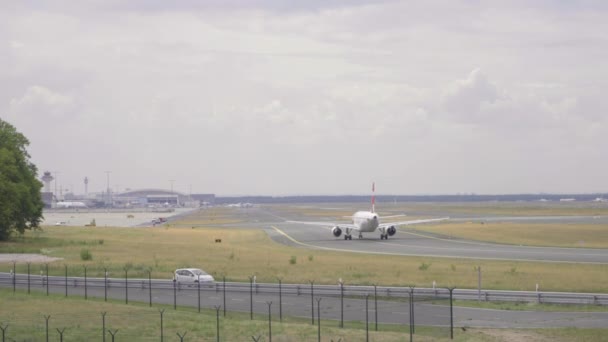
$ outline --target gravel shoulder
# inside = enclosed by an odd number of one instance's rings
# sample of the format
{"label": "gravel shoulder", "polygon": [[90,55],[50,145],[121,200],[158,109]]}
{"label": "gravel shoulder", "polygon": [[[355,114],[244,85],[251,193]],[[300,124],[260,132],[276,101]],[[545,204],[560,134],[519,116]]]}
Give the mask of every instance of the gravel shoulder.
{"label": "gravel shoulder", "polygon": [[44,255],[38,254],[34,254],[24,253],[22,254],[0,254],[0,263],[9,263],[13,262],[22,263],[44,263],[51,262],[59,260],[62,260],[62,258],[49,257]]}

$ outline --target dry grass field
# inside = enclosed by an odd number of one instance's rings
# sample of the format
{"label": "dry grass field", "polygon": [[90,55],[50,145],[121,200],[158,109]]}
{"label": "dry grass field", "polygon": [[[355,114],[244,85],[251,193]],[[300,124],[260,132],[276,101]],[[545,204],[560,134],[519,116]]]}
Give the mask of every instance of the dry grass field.
{"label": "dry grass field", "polygon": [[[603,216],[608,215],[608,203],[604,202],[599,203],[593,202],[406,202],[400,203],[376,201],[376,209],[380,212],[410,214],[416,212],[440,212],[446,214],[454,214],[498,216]],[[331,203],[278,205],[269,205],[277,210],[285,212],[298,213],[315,216],[334,212],[341,215],[350,215],[357,210],[369,210],[370,204],[362,202],[360,203]]]}
{"label": "dry grass field", "polygon": [[608,248],[608,225],[594,224],[562,224],[501,222],[481,223],[477,222],[457,223],[446,222],[444,223],[418,226],[417,229],[452,237],[456,237],[465,239],[509,244],[535,246],[579,247],[594,248]]}
{"label": "dry grass field", "polygon": [[[106,312],[105,327],[116,332],[116,341],[158,341],[160,337],[160,310],[164,308],[163,321],[164,340],[179,341],[177,333],[186,334],[185,341],[216,341],[216,316],[214,310],[202,310],[200,314],[193,308],[180,308],[176,310],[169,306],[156,305],[151,308],[144,304],[134,303],[127,305],[117,301],[104,302],[98,299],[66,298],[60,295],[46,296],[42,293],[33,292],[29,295],[24,292],[13,293],[12,290],[0,289],[0,326],[5,327],[7,341],[45,340],[45,316],[49,317],[49,340],[59,340],[57,329],[64,331],[64,341],[79,341],[102,340],[102,312]],[[535,341],[539,342],[558,341],[605,341],[606,329],[583,329],[567,328],[545,329],[487,329],[469,328],[465,331],[457,327],[454,331],[454,341],[492,342],[513,341]],[[266,315],[255,315],[251,321],[248,314],[229,312],[225,318],[220,312],[220,337],[222,341],[252,341],[251,336],[260,337],[263,341],[268,341],[268,323]],[[317,341],[317,327],[310,324],[308,319],[284,318],[282,324],[274,315],[272,326],[273,341]],[[339,329],[336,321],[321,320],[322,341],[365,341],[365,324],[360,322],[345,322],[345,328]],[[396,342],[409,340],[409,327],[405,325],[381,325],[378,332],[370,331],[370,341]],[[416,326],[415,341],[449,341],[449,330],[445,328],[432,328]],[[106,332],[106,341],[112,340],[110,334]]]}
{"label": "dry grass field", "polygon": [[[420,287],[431,287],[434,280],[438,286],[454,286],[462,288],[477,288],[476,266],[481,265],[483,272],[483,287],[490,289],[533,290],[538,282],[542,290],[594,292],[608,292],[608,265],[574,264],[555,264],[508,261],[481,261],[440,258],[386,256],[314,250],[287,246],[275,243],[263,231],[219,228],[139,228],[135,229],[111,228],[46,227],[42,232],[27,232],[24,237],[0,245],[0,253],[34,252],[65,259],[51,264],[51,273],[62,274],[64,264],[68,265],[71,274],[76,275],[82,273],[82,265],[87,265],[90,276],[101,276],[105,266],[114,274],[121,275],[126,265],[132,277],[144,277],[150,269],[154,278],[171,278],[173,270],[182,267],[200,267],[219,278],[223,276],[232,281],[248,281],[248,276],[256,275],[259,282],[275,282],[280,277],[286,282],[303,284],[313,279],[316,283],[335,284],[340,277],[349,284],[412,285]],[[81,252],[87,249],[93,258],[87,261],[81,259]],[[8,272],[12,264],[0,265],[0,270]],[[25,264],[18,266],[18,272],[25,272]],[[38,272],[41,267],[34,265],[31,272]],[[216,243],[215,239],[221,239],[222,243]]]}

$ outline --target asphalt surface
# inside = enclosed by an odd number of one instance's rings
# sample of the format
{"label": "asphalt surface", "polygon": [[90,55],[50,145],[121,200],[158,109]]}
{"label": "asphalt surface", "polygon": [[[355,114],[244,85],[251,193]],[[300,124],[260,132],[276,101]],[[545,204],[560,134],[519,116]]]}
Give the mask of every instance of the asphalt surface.
{"label": "asphalt surface", "polygon": [[[379,233],[365,234],[363,239],[346,241],[342,238],[334,238],[329,229],[307,225],[286,223],[290,220],[309,221],[331,221],[329,212],[327,219],[317,217],[313,218],[298,214],[290,214],[267,207],[259,208],[235,209],[235,217],[243,219],[244,223],[223,225],[227,228],[233,227],[257,229],[263,229],[277,242],[302,248],[373,254],[502,260],[608,264],[608,250],[600,249],[533,247],[504,245],[445,238],[418,231],[412,226],[398,228],[397,234],[387,240],[379,240]],[[560,312],[510,311],[454,307],[454,325],[460,327],[533,328],[548,327],[593,327],[602,328],[608,325],[608,312]],[[502,217],[460,216],[454,220],[465,221],[490,221],[547,222],[590,223],[605,224],[607,218],[590,216],[546,217]],[[415,303],[415,324],[449,327],[449,306],[441,304],[437,305],[424,300]],[[378,300],[378,322],[386,323],[405,324],[409,323],[409,306],[404,302]],[[282,315],[311,318],[312,309],[310,295],[282,296]],[[344,306],[344,321],[365,321],[365,300],[348,297]],[[226,293],[226,306],[229,311],[249,312],[250,300],[249,293],[230,293]],[[326,297],[321,300],[321,318],[339,320],[341,312],[340,298]],[[267,302],[273,301],[272,311],[275,317],[278,311],[278,295],[253,294],[253,312],[266,314],[268,309]],[[223,304],[223,292],[205,289],[201,291],[201,307],[208,308]],[[180,290],[175,298],[178,306],[198,306],[198,291],[194,288]],[[174,304],[173,290],[152,290],[153,303]],[[142,287],[128,290],[129,300],[147,302],[150,291]],[[109,298],[123,299],[127,296],[124,289],[118,285],[108,290]],[[69,296],[84,296],[84,288],[69,286]],[[88,288],[88,296],[104,297],[103,288]],[[370,302],[368,311],[370,323],[375,321],[375,305]],[[64,286],[51,287],[51,292],[64,293]],[[447,216],[440,212],[434,212],[435,217]],[[425,213],[408,213],[414,217]],[[43,287],[39,285],[37,291],[44,291]]]}
{"label": "asphalt surface", "polygon": [[[291,220],[298,221],[315,221],[332,222],[331,218],[308,217],[301,215],[286,215],[268,208],[254,208],[252,209],[240,209],[240,213],[247,223],[234,225],[241,227],[262,228],[277,242],[292,246],[315,249],[347,252],[389,255],[459,258],[486,260],[506,260],[573,263],[608,264],[608,249],[541,247],[506,245],[471,241],[439,236],[416,230],[416,226],[401,226],[395,235],[387,240],[380,240],[380,232],[366,233],[358,240],[355,233],[352,240],[344,240],[343,237],[335,238],[329,228],[286,222]],[[589,216],[493,217],[472,216],[456,218],[457,221],[511,221],[536,223],[540,222],[567,223],[601,223],[608,222],[605,217]]]}
{"label": "asphalt surface", "polygon": [[[339,296],[311,296],[304,288],[301,295],[293,295],[283,294],[280,298],[278,293],[270,294],[245,291],[227,291],[225,295],[226,310],[249,313],[252,308],[254,314],[268,315],[268,303],[272,302],[271,311],[276,320],[280,314],[284,317],[291,316],[317,320],[317,303],[320,303],[322,320],[336,320],[336,327],[343,318],[344,322],[355,321],[366,322],[366,300],[361,298],[344,297],[342,303]],[[608,312],[560,312],[516,311],[455,307],[453,309],[454,327],[517,328],[578,327],[583,328],[605,328],[608,321]],[[153,304],[176,305],[177,310],[183,307],[199,307],[199,290],[196,286],[182,287],[175,291],[171,289],[154,289],[150,292],[146,280],[141,280],[141,286],[130,284],[128,290],[124,289],[124,281],[113,279],[107,289],[101,286],[87,286],[86,297],[104,298],[107,290],[107,297],[128,302],[149,302],[151,296]],[[373,293],[367,300],[367,317],[371,330],[376,322],[388,324],[409,324],[410,319],[409,303],[405,300],[385,300],[381,298],[374,302]],[[414,306],[414,320],[416,325],[443,327],[447,329],[450,325],[450,315],[449,300],[445,297],[439,298],[416,298]],[[200,288],[200,309],[212,309],[218,306],[223,313],[224,307],[224,292],[219,288]],[[80,278],[76,283],[71,278],[67,287],[67,297],[85,298],[84,280]],[[58,278],[49,288],[49,293],[66,294],[66,288],[63,281]],[[30,291],[46,292],[46,286],[38,277],[32,276]],[[0,286],[11,289],[12,285],[8,278],[1,277]],[[21,281],[17,286],[17,291],[27,291],[27,285]],[[0,307],[0,318],[5,313]]]}

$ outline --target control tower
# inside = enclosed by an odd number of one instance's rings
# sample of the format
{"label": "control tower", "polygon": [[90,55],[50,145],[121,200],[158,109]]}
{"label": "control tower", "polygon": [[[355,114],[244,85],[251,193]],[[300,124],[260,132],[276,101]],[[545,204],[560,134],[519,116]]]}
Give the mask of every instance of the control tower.
{"label": "control tower", "polygon": [[85,196],[85,197],[88,196],[88,184],[89,182],[88,177],[85,177],[84,180]]}
{"label": "control tower", "polygon": [[44,185],[44,192],[50,193],[51,192],[50,188],[50,184],[54,179],[54,178],[49,171],[45,171],[42,178],[40,179],[43,181]]}

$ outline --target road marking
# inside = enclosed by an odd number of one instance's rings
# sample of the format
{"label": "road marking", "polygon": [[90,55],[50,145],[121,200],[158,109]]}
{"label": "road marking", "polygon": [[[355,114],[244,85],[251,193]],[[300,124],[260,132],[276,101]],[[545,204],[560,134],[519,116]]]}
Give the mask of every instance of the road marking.
{"label": "road marking", "polygon": [[[531,247],[523,246],[521,247],[513,245],[507,245],[503,246],[499,245],[492,245],[500,248],[494,249],[477,249],[474,251],[483,252],[487,252],[516,253],[539,254],[546,254],[542,251],[532,251],[520,250],[522,249],[526,249]],[[460,248],[444,247],[422,246],[404,244],[400,244],[380,241],[381,244],[403,247],[410,247],[426,249],[442,250],[461,251],[471,251],[468,249]],[[592,253],[553,253],[557,255],[593,256],[602,256],[602,254]],[[500,247],[512,248],[514,250],[502,250]],[[604,252],[603,250],[597,250],[600,252]],[[493,246],[491,245],[485,245],[488,246]]]}
{"label": "road marking", "polygon": [[[608,262],[571,261],[557,260],[520,259],[503,258],[493,257],[474,257],[458,255],[447,255],[425,254],[397,253],[374,251],[352,250],[353,249],[334,248],[315,245],[301,242],[295,239],[280,229],[274,226],[270,227],[295,244],[314,249],[364,254],[373,254],[384,255],[403,256],[425,257],[448,258],[466,259],[481,260],[509,261],[518,262],[529,262],[552,263],[584,264],[589,264],[606,265]],[[427,248],[442,249],[442,248],[395,244],[395,245],[405,247]],[[443,249],[454,250],[449,248],[443,248]]]}
{"label": "road marking", "polygon": [[541,246],[518,245],[514,244],[501,244],[489,242],[473,241],[454,240],[450,239],[442,238],[431,236],[421,233],[408,232],[399,230],[400,233],[413,235],[425,238],[454,243],[468,244],[475,245],[489,246],[510,247],[517,247],[535,249],[561,249],[575,251],[586,250],[599,251],[601,252],[607,250],[600,248],[594,249],[574,247],[563,247]]}

